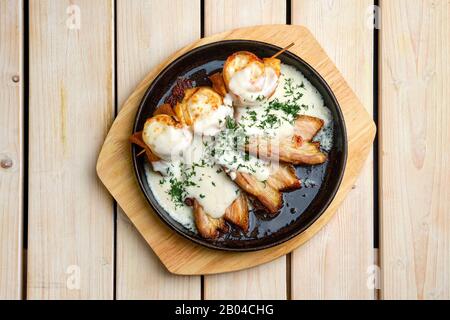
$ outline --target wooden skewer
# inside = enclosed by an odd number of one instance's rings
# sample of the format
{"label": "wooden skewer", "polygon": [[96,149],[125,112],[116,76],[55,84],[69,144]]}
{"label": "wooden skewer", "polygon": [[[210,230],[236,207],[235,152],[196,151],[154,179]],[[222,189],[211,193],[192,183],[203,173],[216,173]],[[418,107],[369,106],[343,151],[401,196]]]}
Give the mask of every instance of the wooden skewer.
{"label": "wooden skewer", "polygon": [[271,58],[275,58],[290,48],[296,44],[293,42],[272,56]]}
{"label": "wooden skewer", "polygon": [[146,150],[144,149],[140,151],[137,155],[137,157],[145,153]]}

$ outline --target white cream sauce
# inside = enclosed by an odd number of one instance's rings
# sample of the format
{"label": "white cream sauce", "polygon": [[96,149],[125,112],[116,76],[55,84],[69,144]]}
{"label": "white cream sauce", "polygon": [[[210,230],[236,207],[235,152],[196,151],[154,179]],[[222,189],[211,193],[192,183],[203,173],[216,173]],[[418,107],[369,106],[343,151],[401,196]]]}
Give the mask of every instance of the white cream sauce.
{"label": "white cream sauce", "polygon": [[278,76],[272,68],[268,67],[263,67],[258,63],[250,63],[248,66],[237,72],[231,77],[229,84],[230,91],[232,92],[234,99],[237,105],[258,105],[260,100],[267,98],[275,91],[278,83]]}
{"label": "white cream sauce", "polygon": [[185,227],[189,230],[196,232],[192,208],[185,205],[181,206],[177,205],[173,202],[169,193],[170,185],[167,183],[161,183],[163,178],[159,172],[152,170],[150,165],[146,163],[145,168],[146,177],[150,188],[156,200],[166,212],[168,212],[173,219]]}
{"label": "white cream sauce", "polygon": [[191,132],[187,127],[179,128],[169,125],[164,122],[153,121],[144,127],[143,135],[143,139],[153,152],[155,154],[160,158],[169,161],[175,157],[177,157],[179,153],[186,149],[192,143],[193,136]]}
{"label": "white cream sauce", "polygon": [[270,163],[268,162],[253,156],[245,152],[245,130],[238,126],[235,130],[225,130],[215,137],[215,142],[212,146],[214,149],[214,154],[215,162],[225,168],[229,174],[232,180],[234,180],[236,176],[235,172],[237,171],[251,174],[255,176],[258,180],[263,181],[267,180],[270,174]]}
{"label": "white cream sauce", "polygon": [[206,115],[197,119],[193,124],[194,132],[196,133],[203,134],[209,136],[214,136],[218,134],[224,127],[225,119],[227,117],[233,117],[233,111],[232,107],[224,105],[220,105],[216,110],[212,110]]}
{"label": "white cream sauce", "polygon": [[[163,160],[152,163],[153,169],[161,174],[158,180],[158,184],[163,185],[166,193],[175,206],[179,207],[187,206],[183,203],[185,198],[193,198],[197,200],[203,208],[211,217],[216,218],[222,217],[226,210],[239,195],[239,188],[229,178],[222,168],[211,158],[207,146],[211,142],[209,138],[202,138],[196,135],[193,142],[183,153],[179,160],[168,162]],[[155,180],[150,175],[150,180]],[[155,186],[155,181],[151,184]]]}

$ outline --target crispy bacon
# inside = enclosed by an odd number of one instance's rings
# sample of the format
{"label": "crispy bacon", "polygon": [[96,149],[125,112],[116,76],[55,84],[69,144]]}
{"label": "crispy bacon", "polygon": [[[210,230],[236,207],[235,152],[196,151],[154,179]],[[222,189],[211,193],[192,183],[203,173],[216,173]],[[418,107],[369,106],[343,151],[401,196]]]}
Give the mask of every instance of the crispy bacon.
{"label": "crispy bacon", "polygon": [[247,197],[244,193],[240,193],[242,194],[229,206],[225,212],[224,219],[239,227],[245,232],[247,232],[249,227],[249,221],[248,202]]}
{"label": "crispy bacon", "polygon": [[291,191],[301,187],[301,183],[296,175],[295,168],[291,165],[283,165],[283,164],[273,168],[268,180],[264,182],[260,181],[250,174],[241,172],[236,172],[235,183],[245,191],[259,200],[259,201],[268,211],[268,212],[273,214],[277,213],[282,206],[282,196],[281,191]]}
{"label": "crispy bacon", "polygon": [[296,175],[295,168],[291,165],[280,165],[275,167],[272,172],[267,181],[270,186],[280,191],[290,191],[298,189],[301,187],[301,182]]}
{"label": "crispy bacon", "polygon": [[322,119],[315,117],[304,115],[299,115],[295,121],[294,128],[295,135],[301,136],[303,140],[307,141],[311,141],[324,125],[324,121]]}
{"label": "crispy bacon", "polygon": [[224,232],[228,232],[228,227],[225,222],[225,220],[239,227],[245,232],[247,232],[249,227],[249,215],[247,198],[245,194],[241,194],[226,210],[223,218],[213,218],[208,215],[196,199],[193,199],[194,218],[197,229],[202,237],[209,239],[215,239],[220,235],[220,231]]}
{"label": "crispy bacon", "polygon": [[194,219],[197,229],[199,233],[203,238],[210,239],[216,239],[220,235],[220,231],[228,232],[228,227],[225,222],[225,219],[223,218],[216,219],[211,217],[205,212],[203,208],[195,198],[193,201]]}
{"label": "crispy bacon", "polygon": [[245,191],[259,200],[264,207],[268,210],[268,212],[273,214],[277,213],[282,206],[282,196],[280,192],[276,189],[267,183],[258,180],[250,174],[242,172],[236,172],[235,183]]}
{"label": "crispy bacon", "polygon": [[228,93],[227,92],[225,84],[222,73],[220,72],[218,72],[210,76],[209,77],[209,78],[212,83],[212,88],[218,93],[222,96],[224,96]]}
{"label": "crispy bacon", "polygon": [[320,151],[320,146],[318,142],[311,142],[305,141],[299,136],[294,136],[282,140],[277,144],[278,141],[265,137],[253,137],[249,138],[249,142],[245,149],[250,153],[261,158],[289,163],[296,165],[311,165],[320,164],[326,161],[327,158],[325,154]]}
{"label": "crispy bacon", "polygon": [[261,158],[289,163],[297,165],[311,165],[320,164],[326,161],[327,156],[320,151],[320,146],[319,142],[311,142],[311,140],[323,126],[323,120],[309,116],[299,116],[295,123],[294,132],[294,136],[285,138],[281,140],[272,139],[267,137],[259,136],[250,137],[246,149],[248,152]]}

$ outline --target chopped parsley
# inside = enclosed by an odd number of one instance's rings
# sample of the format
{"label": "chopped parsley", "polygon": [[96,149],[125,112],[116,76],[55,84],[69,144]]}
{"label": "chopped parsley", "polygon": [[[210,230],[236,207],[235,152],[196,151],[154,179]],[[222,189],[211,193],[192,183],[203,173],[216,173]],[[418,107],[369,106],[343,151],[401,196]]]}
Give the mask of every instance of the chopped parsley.
{"label": "chopped parsley", "polygon": [[299,105],[295,103],[289,102],[281,102],[277,99],[274,99],[274,100],[270,102],[268,108],[270,109],[283,111],[285,114],[293,118],[297,116],[300,111],[302,107]]}
{"label": "chopped parsley", "polygon": [[278,124],[278,127],[281,123],[280,120],[275,114],[269,113],[266,116],[258,125],[261,129],[273,128],[277,128],[274,126]]}
{"label": "chopped parsley", "polygon": [[235,130],[237,128],[237,124],[235,120],[231,117],[229,116],[228,115],[225,119],[226,128],[230,130]]}
{"label": "chopped parsley", "polygon": [[168,193],[171,197],[172,201],[174,202],[176,206],[182,206],[184,202],[184,200],[187,194],[186,191],[183,181],[177,180],[176,178],[172,178],[169,180],[170,184],[170,188],[168,192]]}
{"label": "chopped parsley", "polygon": [[284,97],[290,97],[294,96],[294,100],[297,100],[303,96],[303,94],[299,94],[298,90],[301,89],[305,89],[304,81],[303,83],[295,85],[292,78],[286,78],[285,80],[284,87],[283,87],[285,92],[284,95]]}

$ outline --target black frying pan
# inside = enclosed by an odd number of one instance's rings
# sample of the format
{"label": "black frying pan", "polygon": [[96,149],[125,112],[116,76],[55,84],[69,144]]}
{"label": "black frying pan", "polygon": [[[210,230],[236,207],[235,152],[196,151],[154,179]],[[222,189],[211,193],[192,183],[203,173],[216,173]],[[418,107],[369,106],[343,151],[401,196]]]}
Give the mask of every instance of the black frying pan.
{"label": "black frying pan", "polygon": [[[230,225],[230,232],[215,240],[207,240],[187,229],[173,219],[160,205],[156,200],[146,180],[145,169],[146,156],[136,157],[140,149],[132,145],[132,156],[137,179],[142,190],[148,201],[162,220],[176,232],[197,243],[211,248],[232,251],[250,251],[263,249],[277,245],[288,240],[306,230],[326,209],[333,199],[337,191],[344,173],[347,155],[347,140],[345,124],[340,107],[331,89],[320,75],[309,65],[299,57],[289,52],[285,52],[278,57],[283,63],[296,67],[315,86],[323,98],[326,106],[330,109],[334,124],[334,141],[326,163],[314,166],[296,167],[297,174],[302,180],[307,176],[318,184],[284,194],[284,205],[280,213],[275,217],[270,217],[262,212],[250,211],[250,228],[247,234]],[[196,86],[205,85],[211,85],[208,76],[222,69],[224,62],[229,55],[237,51],[250,51],[260,57],[269,57],[282,49],[273,45],[261,42],[245,40],[230,40],[212,43],[193,49],[175,60],[164,69],[155,79],[146,91],[138,110],[134,124],[133,133],[142,130],[146,119],[151,117],[156,107],[162,104],[169,95],[178,77],[183,77],[193,80]]]}

